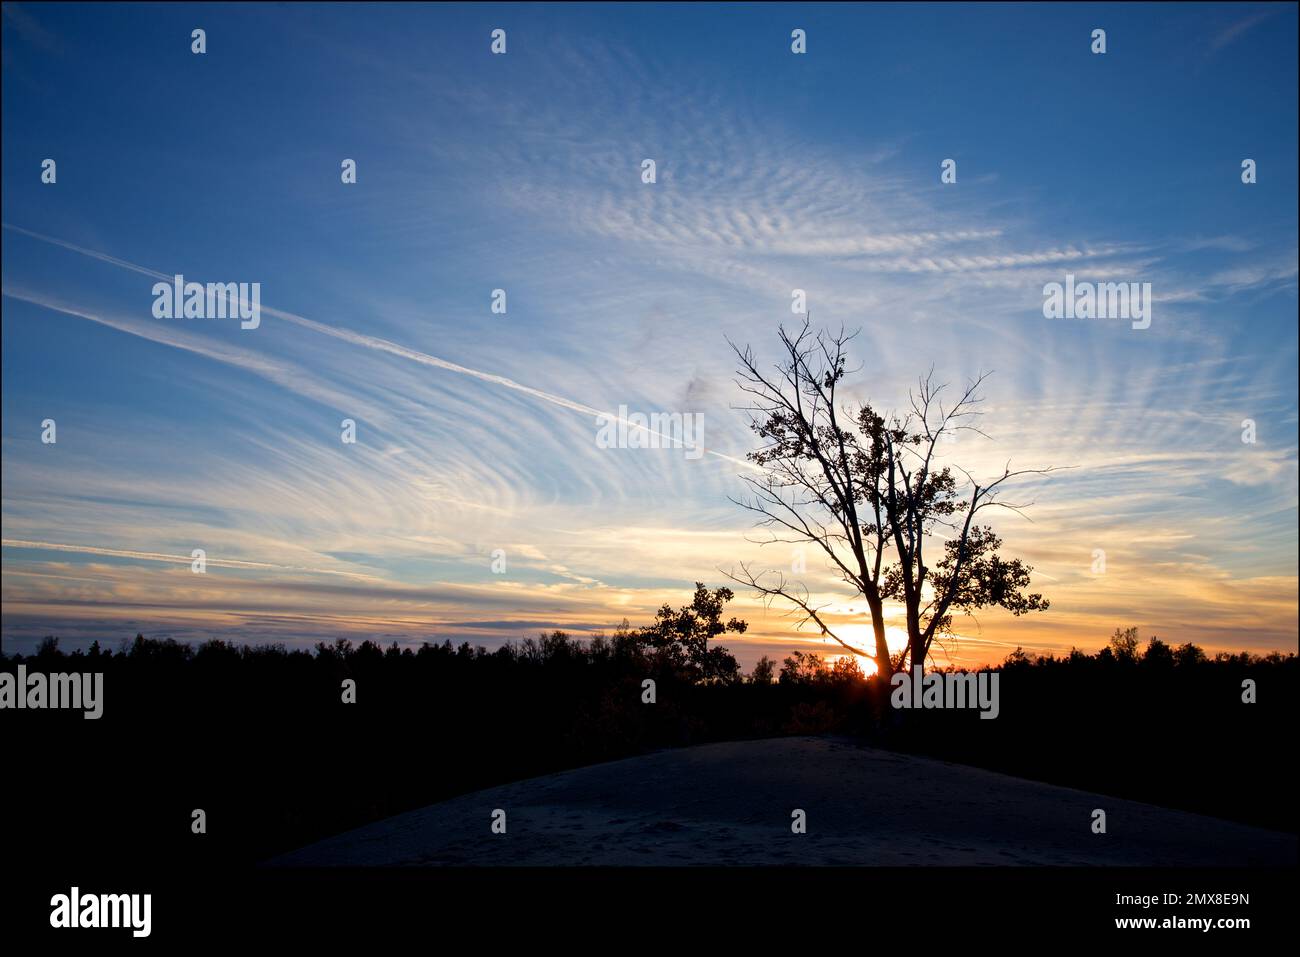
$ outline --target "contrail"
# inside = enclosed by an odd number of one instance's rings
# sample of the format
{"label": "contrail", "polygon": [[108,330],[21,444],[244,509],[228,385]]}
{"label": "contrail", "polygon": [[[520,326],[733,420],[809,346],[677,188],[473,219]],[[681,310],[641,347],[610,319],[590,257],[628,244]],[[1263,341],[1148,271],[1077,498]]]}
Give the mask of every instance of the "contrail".
{"label": "contrail", "polygon": [[[9,547],[59,551],[135,559],[139,560],[188,564],[192,561],[192,557],[167,554],[90,546],[72,545],[13,539],[0,539],[0,546]],[[267,569],[281,569],[287,567],[272,564],[229,559],[213,559],[205,563],[221,567],[241,567]]]}
{"label": "contrail", "polygon": [[[124,558],[145,561],[182,564],[192,564],[193,556],[188,556],[110,548],[12,539],[0,539],[0,546],[6,547],[35,549]],[[333,575],[367,581],[375,581],[373,577],[348,572],[248,561],[235,559],[205,558],[205,564],[216,567],[239,569],[263,569],[306,572],[314,574]]]}
{"label": "contrail", "polygon": [[[421,352],[384,339],[321,323],[293,313],[263,305],[262,312],[311,331],[352,344],[384,352],[425,365],[471,377],[532,396],[543,401],[577,412],[620,422],[631,428],[657,436],[684,447],[682,440],[639,424],[629,422],[622,416],[602,411],[582,403],[519,383],[506,377],[480,371]],[[113,256],[4,222],[3,228],[111,265],[170,283],[175,277]],[[704,453],[749,469],[761,471],[760,467],[748,461],[705,448]]]}

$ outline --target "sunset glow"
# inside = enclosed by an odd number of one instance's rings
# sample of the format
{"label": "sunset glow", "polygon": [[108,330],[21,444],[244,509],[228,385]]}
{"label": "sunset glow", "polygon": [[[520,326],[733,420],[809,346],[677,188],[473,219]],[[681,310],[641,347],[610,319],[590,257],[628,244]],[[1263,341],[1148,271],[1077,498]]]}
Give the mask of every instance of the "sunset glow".
{"label": "sunset glow", "polygon": [[[1006,552],[1023,558],[1051,609],[1019,619],[999,609],[953,623],[960,636],[936,661],[977,667],[1014,650],[1099,649],[1117,626],[1218,650],[1297,650],[1297,408],[1295,127],[1253,122],[1255,97],[1220,89],[1209,70],[1186,77],[1188,102],[1240,102],[1220,118],[1272,159],[1272,178],[1244,188],[1230,157],[1173,151],[1143,135],[1156,114],[1197,140],[1220,121],[1168,106],[1144,78],[1183,62],[1157,44],[1144,62],[1110,58],[1133,109],[1105,140],[1078,136],[1077,116],[1110,114],[1112,100],[1081,72],[1053,73],[1050,50],[1025,66],[1043,103],[1026,117],[1018,82],[966,104],[970,68],[961,56],[927,64],[927,85],[897,84],[864,126],[857,87],[832,84],[809,100],[795,67],[753,66],[790,27],[775,11],[755,10],[721,63],[639,11],[597,32],[573,10],[517,13],[533,39],[507,59],[526,66],[527,83],[477,49],[389,44],[359,28],[360,11],[332,6],[317,21],[325,44],[302,60],[231,66],[221,89],[249,113],[216,117],[186,134],[186,164],[150,158],[157,115],[182,115],[213,81],[191,73],[136,84],[155,98],[111,128],[94,125],[117,104],[113,84],[79,90],[66,116],[8,92],[4,174],[3,636],[6,648],[27,650],[52,633],[70,647],[148,636],[310,645],[338,636],[414,645],[426,640],[495,645],[559,627],[584,638],[688,600],[697,580],[717,588],[741,562],[791,573],[854,641],[870,642],[864,607],[823,555],[760,542],[753,516],[735,505],[757,440],[741,411],[730,339],[768,360],[800,290],[816,323],[858,329],[843,399],[898,410],[927,369],[956,386],[991,369],[980,427],[941,451],[980,479],[1014,464],[1059,470],[1018,484],[1012,498],[1033,507],[992,515]],[[1151,326],[1044,318],[1042,288],[1067,274],[1150,280],[1156,309]],[[199,281],[260,281],[261,325],[154,316],[152,286],[177,274]],[[730,610],[751,627],[726,641],[745,666],[801,648],[835,656],[839,647],[739,586]],[[847,8],[843,28],[871,46],[848,50],[823,31],[817,70],[915,69],[864,8]],[[602,446],[601,414],[699,415],[701,449]],[[84,178],[43,186],[31,164],[65,134],[117,187],[83,196]],[[981,69],[1025,25],[998,8],[980,28]],[[434,38],[481,26],[466,11],[415,8]],[[256,172],[225,155],[234,129],[262,129]],[[325,48],[336,42],[367,66],[340,81]],[[296,47],[290,27],[269,17],[263,43]],[[939,162],[962,148],[958,185],[940,183]],[[88,41],[87,69],[112,72],[111,52]],[[292,90],[272,114],[258,92],[271,85]],[[360,178],[342,186],[339,161],[356,154]],[[164,26],[144,19],[132,42],[147,42]],[[640,181],[645,156],[658,159],[656,183]],[[227,10],[236,34],[250,11]],[[1183,192],[1151,189],[1173,178]]]}

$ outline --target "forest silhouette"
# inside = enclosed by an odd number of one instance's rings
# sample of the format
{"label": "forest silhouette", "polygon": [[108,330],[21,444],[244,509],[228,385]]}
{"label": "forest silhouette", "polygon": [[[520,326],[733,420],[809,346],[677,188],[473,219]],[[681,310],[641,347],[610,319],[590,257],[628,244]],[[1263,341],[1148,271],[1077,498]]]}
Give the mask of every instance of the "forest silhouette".
{"label": "forest silhouette", "polygon": [[[702,742],[824,733],[1029,778],[1288,831],[1296,830],[1280,728],[1293,727],[1297,656],[1206,653],[1119,628],[1101,651],[1056,657],[1012,652],[1001,665],[1002,713],[990,722],[970,710],[894,711],[885,679],[864,676],[851,657],[834,661],[793,650],[780,665],[766,656],[746,675],[718,638],[745,631],[745,622],[724,617],[732,592],[699,585],[689,605],[661,608],[653,623],[580,639],[557,630],[492,650],[448,641],[403,647],[340,638],[308,650],[208,641],[197,646],[137,636],[114,653],[97,645],[67,655],[51,637],[33,655],[0,656],[0,671],[104,672],[104,717],[86,722],[79,712],[11,711],[8,749],[26,771],[24,793],[46,820],[95,820],[54,835],[10,821],[10,839],[73,855],[120,854],[150,864],[249,864],[335,833],[463,793],[558,770]],[[191,810],[202,807],[216,840],[190,834]],[[1242,702],[1243,680],[1254,680],[1258,703]],[[356,703],[344,704],[341,688],[355,681]],[[646,680],[654,681],[654,702],[646,703]]]}

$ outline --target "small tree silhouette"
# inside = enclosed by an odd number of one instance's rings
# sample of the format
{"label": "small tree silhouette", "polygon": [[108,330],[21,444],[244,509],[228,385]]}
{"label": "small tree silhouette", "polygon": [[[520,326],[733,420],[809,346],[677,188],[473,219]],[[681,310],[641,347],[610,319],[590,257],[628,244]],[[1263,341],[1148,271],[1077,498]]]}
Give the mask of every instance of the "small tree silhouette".
{"label": "small tree silhouette", "polygon": [[1130,627],[1126,629],[1117,628],[1109,641],[1109,647],[1117,660],[1126,663],[1132,663],[1136,661],[1138,656],[1139,640],[1137,627]]}
{"label": "small tree silhouette", "polygon": [[640,642],[648,647],[661,665],[685,674],[693,680],[732,682],[739,678],[739,664],[725,647],[709,647],[709,640],[727,632],[744,633],[747,623],[734,617],[724,623],[722,617],[724,605],[735,596],[730,589],[723,587],[710,592],[703,583],[698,582],[692,603],[675,610],[668,604],[664,604],[657,613],[655,622],[640,631]]}

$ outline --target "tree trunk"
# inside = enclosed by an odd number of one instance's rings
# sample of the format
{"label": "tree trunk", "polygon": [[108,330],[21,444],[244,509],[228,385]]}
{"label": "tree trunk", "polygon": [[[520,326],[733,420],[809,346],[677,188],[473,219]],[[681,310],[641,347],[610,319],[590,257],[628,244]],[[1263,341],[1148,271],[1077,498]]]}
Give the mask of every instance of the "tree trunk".
{"label": "tree trunk", "polygon": [[875,657],[878,673],[886,682],[892,677],[893,671],[890,653],[886,639],[883,612],[883,601],[878,598],[874,599],[868,595],[868,603],[871,615],[875,644]]}
{"label": "tree trunk", "polygon": [[907,625],[909,637],[909,657],[908,666],[909,674],[912,668],[919,666],[924,670],[925,662],[925,643],[920,624],[920,611],[919,607],[920,595],[919,588],[914,597],[917,607],[913,607],[913,596],[909,596],[907,614]]}

